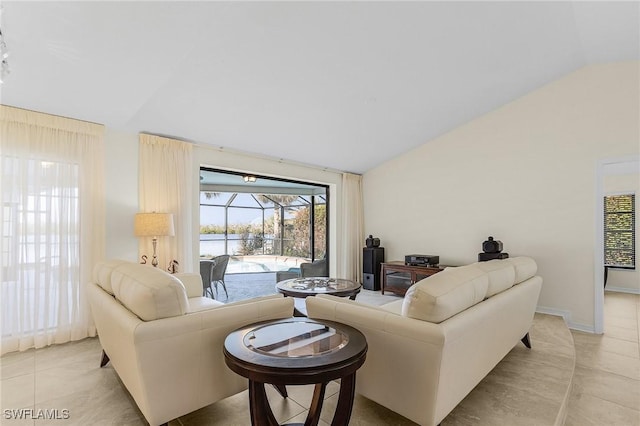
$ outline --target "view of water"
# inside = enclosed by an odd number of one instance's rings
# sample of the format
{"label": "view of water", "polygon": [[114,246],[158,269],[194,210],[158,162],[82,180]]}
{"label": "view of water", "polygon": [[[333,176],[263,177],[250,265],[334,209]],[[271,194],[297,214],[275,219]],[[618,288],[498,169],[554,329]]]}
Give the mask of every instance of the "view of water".
{"label": "view of water", "polygon": [[[227,253],[232,256],[227,267],[226,273],[248,273],[281,271],[299,267],[300,263],[307,262],[311,259],[306,258],[260,253],[244,256],[238,254],[241,242],[240,235],[229,235],[227,242]],[[225,242],[223,234],[200,234],[200,257],[213,257],[225,254]]]}
{"label": "view of water", "polygon": [[[200,256],[216,256],[225,254],[225,242],[223,234],[200,234]],[[227,240],[227,252],[230,254],[237,254],[240,246],[239,234],[238,239],[234,240],[231,239]]]}
{"label": "view of water", "polygon": [[[200,256],[217,256],[225,253],[225,234],[200,234]],[[239,254],[241,245],[241,234],[229,234],[227,241],[227,248],[226,253],[232,255]],[[265,235],[265,251],[269,251],[268,247],[273,242],[273,235]],[[252,234],[248,236],[251,238]]]}

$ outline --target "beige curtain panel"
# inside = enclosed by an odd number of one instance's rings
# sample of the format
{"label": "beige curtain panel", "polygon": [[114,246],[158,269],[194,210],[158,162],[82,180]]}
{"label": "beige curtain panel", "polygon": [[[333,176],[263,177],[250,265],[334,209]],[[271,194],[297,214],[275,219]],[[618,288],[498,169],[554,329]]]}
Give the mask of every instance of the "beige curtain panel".
{"label": "beige curtain panel", "polygon": [[0,106],[0,182],[3,207],[0,211],[0,220],[3,226],[0,278],[2,353],[41,347],[56,343],[62,343],[96,335],[85,293],[86,284],[90,281],[94,265],[104,257],[105,243],[104,165],[104,126],[96,124],[4,106]]}
{"label": "beige curtain panel", "polygon": [[339,272],[341,277],[362,283],[363,278],[362,265],[362,248],[364,244],[364,218],[363,205],[362,176],[349,173],[343,173],[342,180],[342,195],[341,212],[342,224],[339,241],[340,247],[341,259]]}
{"label": "beige curtain panel", "polygon": [[[167,213],[173,215],[174,227],[174,236],[158,236],[157,246],[158,262],[158,267],[164,270],[168,269],[172,260],[177,260],[179,264],[178,271],[183,272],[193,272],[192,223],[192,213],[197,201],[193,200],[193,180],[191,171],[192,163],[192,144],[181,141],[148,134],[139,134],[139,211],[143,213]],[[144,236],[139,238],[139,256],[146,255],[148,258],[147,262],[151,264],[152,250],[152,236]]]}

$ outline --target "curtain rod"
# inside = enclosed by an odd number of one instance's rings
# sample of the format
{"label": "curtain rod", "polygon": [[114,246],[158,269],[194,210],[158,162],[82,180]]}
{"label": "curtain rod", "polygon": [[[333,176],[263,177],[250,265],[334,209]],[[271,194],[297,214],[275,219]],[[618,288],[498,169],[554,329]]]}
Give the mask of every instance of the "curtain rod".
{"label": "curtain rod", "polygon": [[261,159],[278,162],[279,163],[310,168],[318,170],[340,174],[345,173],[345,171],[331,168],[329,167],[310,164],[287,159],[279,157],[268,156],[268,155],[239,150],[222,146],[218,146],[206,144],[201,146],[221,152],[228,152],[232,154],[246,155]]}
{"label": "curtain rod", "polygon": [[330,172],[338,174],[349,173],[358,175],[362,175],[359,173],[354,173],[346,171],[299,162],[278,157],[275,157],[252,152],[239,150],[232,148],[205,143],[201,143],[196,141],[164,134],[149,132],[141,132],[139,133],[144,134],[172,139],[193,144],[206,149],[210,149],[221,152],[227,152],[231,154],[250,156],[255,158],[278,162],[279,163],[316,169],[322,171]]}

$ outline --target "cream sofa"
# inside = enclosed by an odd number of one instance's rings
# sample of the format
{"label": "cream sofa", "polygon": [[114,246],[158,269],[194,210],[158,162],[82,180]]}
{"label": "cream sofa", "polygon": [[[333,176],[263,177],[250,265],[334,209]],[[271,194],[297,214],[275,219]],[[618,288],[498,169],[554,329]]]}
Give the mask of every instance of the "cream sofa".
{"label": "cream sofa", "polygon": [[538,265],[530,258],[518,257],[504,260],[494,260],[445,270],[413,285],[402,299],[383,306],[370,306],[346,299],[323,295],[305,299],[309,317],[336,321],[353,326],[365,334],[369,347],[366,362],[358,372],[356,392],[422,425],[438,425],[521,339],[529,346],[528,332],[532,322],[542,282],[536,274]]}
{"label": "cream sofa", "polygon": [[293,299],[276,295],[227,304],[202,297],[202,282],[199,274],[169,274],[153,267],[122,261],[107,261],[95,266],[93,283],[88,284],[88,296],[103,352],[103,365],[109,361],[150,425],[159,425],[247,389],[247,380],[229,370],[224,361],[223,344],[225,337],[233,330],[257,321],[291,317],[293,313]]}

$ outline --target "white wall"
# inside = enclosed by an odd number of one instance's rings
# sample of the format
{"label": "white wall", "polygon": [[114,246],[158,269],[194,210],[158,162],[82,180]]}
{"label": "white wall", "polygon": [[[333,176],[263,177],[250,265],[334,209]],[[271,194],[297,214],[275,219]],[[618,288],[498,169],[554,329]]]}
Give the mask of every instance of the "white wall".
{"label": "white wall", "polygon": [[118,132],[107,129],[105,136],[105,178],[106,216],[106,259],[115,258],[136,261],[138,253],[138,238],[134,237],[133,228],[134,216],[138,211],[138,135]]}
{"label": "white wall", "polygon": [[483,241],[490,235],[504,242],[504,251],[513,256],[527,255],[536,259],[544,282],[538,310],[562,314],[573,328],[594,330],[594,249],[597,163],[600,158],[638,155],[640,143],[640,71],[638,62],[587,67],[558,80],[368,172],[364,176],[365,233],[378,236],[386,250],[386,260],[401,260],[406,253],[440,254],[441,264],[459,265],[476,261]]}
{"label": "white wall", "polygon": [[[606,195],[612,195],[624,193],[636,193],[635,204],[635,208],[636,212],[640,212],[640,175],[636,174],[628,174],[608,176],[604,176],[604,190]],[[640,294],[640,267],[637,266],[635,270],[610,269],[609,271],[606,290],[620,291]],[[640,216],[636,213],[636,265],[638,265],[638,257],[640,234]]]}

